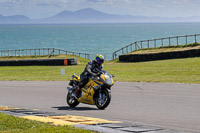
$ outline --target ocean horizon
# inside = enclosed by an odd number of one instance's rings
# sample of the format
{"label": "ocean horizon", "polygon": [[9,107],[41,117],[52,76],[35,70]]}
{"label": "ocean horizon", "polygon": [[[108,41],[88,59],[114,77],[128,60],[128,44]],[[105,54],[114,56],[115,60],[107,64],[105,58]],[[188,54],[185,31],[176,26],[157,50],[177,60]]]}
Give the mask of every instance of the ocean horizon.
{"label": "ocean horizon", "polygon": [[[200,32],[200,23],[106,23],[94,23],[90,24],[89,23],[85,24],[0,24],[0,50],[9,50],[26,49],[49,48],[55,48],[75,52],[87,53],[90,54],[91,60],[94,55],[99,54],[103,54],[106,60],[112,59],[112,53],[119,49],[136,41],[145,40],[150,40],[152,39],[169,37],[186,35],[199,34]],[[189,38],[187,43],[193,43],[194,39]],[[197,41],[200,42],[200,38],[197,38]],[[181,44],[184,44],[184,40],[183,40]],[[175,40],[174,43],[175,46]]]}

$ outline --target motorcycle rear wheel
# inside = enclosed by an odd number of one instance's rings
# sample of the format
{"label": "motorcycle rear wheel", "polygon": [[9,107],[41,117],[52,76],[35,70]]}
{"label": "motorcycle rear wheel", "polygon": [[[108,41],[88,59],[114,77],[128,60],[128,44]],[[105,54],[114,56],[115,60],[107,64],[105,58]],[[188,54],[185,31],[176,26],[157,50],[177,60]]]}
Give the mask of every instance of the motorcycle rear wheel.
{"label": "motorcycle rear wheel", "polygon": [[99,109],[105,109],[109,104],[111,100],[111,93],[104,89],[105,90],[102,90],[101,94],[102,92],[102,99],[101,97],[100,99],[98,94],[95,99],[96,107]]}
{"label": "motorcycle rear wheel", "polygon": [[79,103],[75,97],[71,95],[73,94],[68,92],[66,99],[67,102],[70,107],[76,107]]}

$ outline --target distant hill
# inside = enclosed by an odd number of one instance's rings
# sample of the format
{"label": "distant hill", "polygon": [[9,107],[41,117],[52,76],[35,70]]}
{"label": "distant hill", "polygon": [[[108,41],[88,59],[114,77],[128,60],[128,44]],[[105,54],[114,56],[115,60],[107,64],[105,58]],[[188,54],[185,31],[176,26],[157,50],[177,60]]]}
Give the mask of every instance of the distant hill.
{"label": "distant hill", "polygon": [[48,23],[84,23],[116,23],[133,22],[144,22],[150,20],[150,17],[142,16],[137,16],[125,15],[121,15],[109,14],[98,11],[90,8],[85,8],[87,9],[82,9],[77,11],[71,12],[73,11],[66,11],[66,10],[59,13],[51,17],[37,20],[37,22]]}
{"label": "distant hill", "polygon": [[0,24],[10,24],[17,23],[15,24],[22,23],[27,23],[31,20],[29,18],[23,15],[18,15],[8,16],[4,16],[0,15]]}
{"label": "distant hill", "polygon": [[0,24],[3,23],[47,23],[51,24],[52,23],[131,23],[138,22],[136,23],[143,22],[200,22],[200,17],[198,16],[183,18],[185,17],[176,17],[172,18],[160,17],[154,17],[140,16],[122,15],[118,15],[105,13],[95,10],[91,8],[85,8],[87,9],[82,9],[77,11],[71,12],[73,11],[63,11],[53,16],[47,18],[37,19],[30,19],[27,17],[22,15],[8,16],[4,16],[0,15]]}

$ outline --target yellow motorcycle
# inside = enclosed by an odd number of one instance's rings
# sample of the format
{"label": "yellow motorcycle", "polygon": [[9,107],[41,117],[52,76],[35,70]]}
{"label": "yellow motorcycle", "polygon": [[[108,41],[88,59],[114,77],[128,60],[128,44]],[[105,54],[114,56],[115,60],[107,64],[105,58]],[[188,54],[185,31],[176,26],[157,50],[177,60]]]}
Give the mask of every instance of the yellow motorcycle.
{"label": "yellow motorcycle", "polygon": [[100,72],[99,76],[95,77],[89,77],[89,80],[85,87],[81,88],[81,91],[78,97],[75,96],[75,93],[78,85],[80,81],[80,79],[79,75],[74,74],[73,76],[72,74],[72,80],[70,80],[69,85],[72,87],[67,87],[68,91],[68,92],[66,100],[69,106],[71,107],[75,107],[80,103],[82,103],[94,105],[99,109],[105,109],[109,104],[111,100],[111,87],[112,87],[114,83],[113,79],[114,75],[112,77],[108,72],[104,70]]}

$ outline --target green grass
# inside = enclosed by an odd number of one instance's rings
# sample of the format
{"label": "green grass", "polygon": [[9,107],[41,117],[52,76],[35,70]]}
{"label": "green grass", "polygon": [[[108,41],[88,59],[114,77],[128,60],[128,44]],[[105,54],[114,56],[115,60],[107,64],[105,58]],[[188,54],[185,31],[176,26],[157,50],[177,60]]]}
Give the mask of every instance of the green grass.
{"label": "green grass", "polygon": [[1,113],[0,114],[0,133],[41,133],[39,132],[48,133],[74,133],[72,132],[81,133],[91,133],[92,131],[85,130],[76,128],[75,127],[67,126],[54,126],[47,124],[35,121],[31,121],[31,120],[24,119],[9,115]]}
{"label": "green grass", "polygon": [[[184,59],[175,59],[171,60],[153,61],[148,62],[130,63],[119,63],[115,61],[104,62],[104,69],[108,71],[110,74],[114,74],[115,76],[114,80],[117,81],[141,82],[164,82],[187,83],[200,83],[200,58],[188,58]],[[75,73],[80,74],[84,69],[88,61],[89,60],[83,60],[80,64],[73,66],[12,66],[0,67],[0,80],[3,81],[7,80],[8,81],[62,81],[71,80],[71,75]],[[60,69],[65,69],[67,75],[63,76],[60,76]]]}
{"label": "green grass", "polygon": [[131,63],[117,63],[113,63],[106,65],[105,64],[105,69],[108,69],[110,73],[114,73],[116,75],[115,80],[119,81],[142,82],[166,82],[187,83],[200,83],[200,58],[189,58],[185,59],[175,59],[171,60],[153,61],[149,62]]}
{"label": "green grass", "polygon": [[[84,70],[84,65],[77,65],[75,66],[12,66],[0,67],[0,80],[6,80],[10,81],[14,80],[29,81],[61,81],[70,80],[72,74],[76,73],[79,74]],[[66,75],[66,76],[61,75],[60,73],[60,69],[65,69]]]}

